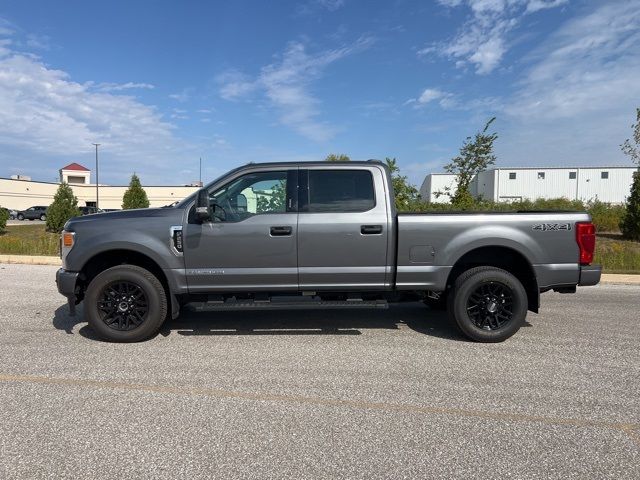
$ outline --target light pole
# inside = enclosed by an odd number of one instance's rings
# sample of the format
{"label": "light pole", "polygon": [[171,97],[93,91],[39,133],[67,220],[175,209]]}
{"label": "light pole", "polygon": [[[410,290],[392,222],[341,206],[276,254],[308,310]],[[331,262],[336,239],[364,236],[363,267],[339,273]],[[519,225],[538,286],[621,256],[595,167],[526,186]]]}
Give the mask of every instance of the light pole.
{"label": "light pole", "polygon": [[96,143],[92,143],[95,147],[95,151],[96,171],[96,209],[100,208],[99,207],[99,173],[98,152],[98,147],[102,144]]}

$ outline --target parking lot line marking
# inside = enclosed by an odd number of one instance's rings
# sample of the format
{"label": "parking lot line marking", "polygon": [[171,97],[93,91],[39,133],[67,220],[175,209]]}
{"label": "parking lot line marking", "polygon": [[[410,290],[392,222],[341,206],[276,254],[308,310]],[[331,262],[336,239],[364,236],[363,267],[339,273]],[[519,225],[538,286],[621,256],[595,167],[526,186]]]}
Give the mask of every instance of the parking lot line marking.
{"label": "parking lot line marking", "polygon": [[353,408],[453,416],[462,417],[481,418],[490,420],[541,423],[551,425],[607,428],[623,432],[637,445],[640,446],[640,437],[636,431],[640,428],[639,424],[574,418],[551,417],[523,414],[418,405],[351,400],[264,393],[256,393],[197,387],[178,387],[162,385],[135,384],[131,383],[75,378],[64,378],[23,375],[0,374],[0,382],[15,383],[31,383],[60,386],[104,388],[167,394],[200,396],[261,401],[282,402]]}
{"label": "parking lot line marking", "polygon": [[624,425],[620,427],[639,447],[640,445],[640,434],[637,429],[639,427],[635,426],[635,427],[631,425]]}

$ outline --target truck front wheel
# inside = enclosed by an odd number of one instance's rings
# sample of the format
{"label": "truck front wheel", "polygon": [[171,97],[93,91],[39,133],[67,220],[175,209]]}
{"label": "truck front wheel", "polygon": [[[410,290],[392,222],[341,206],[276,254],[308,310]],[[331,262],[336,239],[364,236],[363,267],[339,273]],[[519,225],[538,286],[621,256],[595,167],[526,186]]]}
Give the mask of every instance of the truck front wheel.
{"label": "truck front wheel", "polygon": [[479,342],[501,342],[515,334],[524,323],[527,312],[527,294],[521,282],[513,274],[498,268],[485,266],[473,268],[465,272],[458,277],[451,292],[448,296],[448,312],[450,320],[466,337]]}
{"label": "truck front wheel", "polygon": [[122,342],[136,342],[150,338],[158,332],[167,315],[167,300],[164,288],[161,283],[152,273],[145,269],[134,265],[120,265],[110,268],[98,274],[90,283],[87,289],[84,300],[84,310],[89,324],[99,337],[107,341]]}

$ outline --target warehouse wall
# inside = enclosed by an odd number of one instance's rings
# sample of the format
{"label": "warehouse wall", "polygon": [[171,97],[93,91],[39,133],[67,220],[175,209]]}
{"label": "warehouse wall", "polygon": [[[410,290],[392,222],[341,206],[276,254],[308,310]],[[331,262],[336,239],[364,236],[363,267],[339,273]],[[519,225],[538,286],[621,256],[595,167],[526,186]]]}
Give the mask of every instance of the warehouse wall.
{"label": "warehouse wall", "polygon": [[[609,203],[623,203],[629,194],[635,167],[583,167],[581,168],[507,168],[493,169],[480,173],[471,184],[471,193],[489,200],[500,201],[546,198],[565,198],[586,201],[598,200]],[[448,174],[429,174],[423,183],[420,194],[431,201],[447,201],[447,198],[434,199],[433,193],[443,188],[445,184],[455,185],[455,176]],[[607,172],[607,178],[603,178],[602,172]],[[514,173],[516,178],[510,178]]]}

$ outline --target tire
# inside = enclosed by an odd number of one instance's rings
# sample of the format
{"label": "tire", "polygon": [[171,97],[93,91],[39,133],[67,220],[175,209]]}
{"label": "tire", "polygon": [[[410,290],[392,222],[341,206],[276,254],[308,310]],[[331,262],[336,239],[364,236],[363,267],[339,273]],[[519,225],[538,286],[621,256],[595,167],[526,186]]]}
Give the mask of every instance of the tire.
{"label": "tire", "polygon": [[18,220],[23,221],[24,219],[24,215],[20,214],[18,214],[17,217]]}
{"label": "tire", "polygon": [[448,296],[448,309],[449,319],[460,332],[468,338],[475,341],[485,343],[502,342],[516,333],[524,323],[527,314],[528,300],[526,292],[521,282],[513,275],[507,271],[494,267],[484,266],[470,269],[462,274],[456,279],[453,289]]}
{"label": "tire", "polygon": [[15,220],[15,216],[14,215],[10,215],[9,218],[11,220]]}
{"label": "tire", "polygon": [[41,222],[42,221],[46,221],[47,216],[44,214],[43,213],[40,217]]}
{"label": "tire", "polygon": [[[94,331],[101,339],[114,342],[136,342],[148,339],[156,334],[167,317],[167,299],[165,290],[160,281],[146,269],[132,265],[118,265],[102,272],[93,279],[86,290],[84,301],[84,310],[89,324]],[[144,303],[146,308],[140,307]]]}

